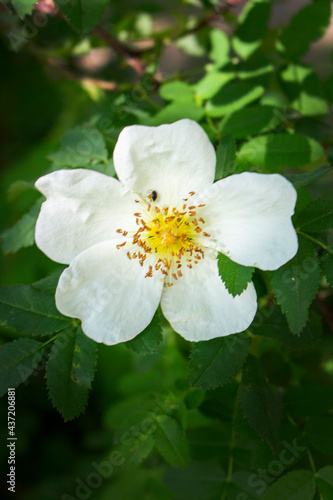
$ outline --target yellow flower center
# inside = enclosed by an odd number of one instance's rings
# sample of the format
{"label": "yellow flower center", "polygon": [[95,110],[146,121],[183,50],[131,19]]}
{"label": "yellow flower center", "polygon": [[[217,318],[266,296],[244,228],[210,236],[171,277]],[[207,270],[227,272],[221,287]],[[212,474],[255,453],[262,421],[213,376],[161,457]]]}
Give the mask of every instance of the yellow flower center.
{"label": "yellow flower center", "polygon": [[[205,223],[203,218],[199,216],[200,209],[205,206],[204,204],[196,206],[192,205],[188,206],[188,198],[185,198],[181,209],[165,207],[161,209],[155,204],[148,203],[143,209],[143,213],[139,212],[133,213],[139,227],[132,240],[135,251],[127,251],[128,259],[137,259],[142,267],[147,258],[152,259],[145,277],[152,277],[154,271],[159,271],[168,278],[167,285],[172,286],[172,281],[182,277],[181,267],[185,265],[190,269],[204,257],[202,246],[205,238],[211,236],[202,229]],[[127,232],[120,229],[116,231],[126,236]],[[121,243],[118,248],[127,243]],[[188,194],[193,197],[194,192]]]}

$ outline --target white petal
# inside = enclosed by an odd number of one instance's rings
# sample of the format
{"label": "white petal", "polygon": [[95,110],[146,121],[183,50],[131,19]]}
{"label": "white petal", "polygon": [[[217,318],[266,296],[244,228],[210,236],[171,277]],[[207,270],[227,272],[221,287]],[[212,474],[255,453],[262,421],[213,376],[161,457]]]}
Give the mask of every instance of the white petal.
{"label": "white petal", "polygon": [[263,270],[272,270],[276,269],[288,261],[296,254],[298,247],[297,235],[291,220],[294,210],[297,194],[292,184],[279,174],[261,174],[249,172],[231,176],[216,183],[205,191],[199,198],[199,202],[207,203],[202,212],[207,225],[207,231],[212,235],[211,244],[220,251],[241,265],[258,267]]}
{"label": "white petal", "polygon": [[68,264],[82,251],[97,243],[120,237],[116,230],[121,229],[128,231],[135,230],[135,218],[133,214],[138,208],[131,193],[126,189],[115,179],[97,172],[81,169],[73,170],[60,170],[44,176],[36,181],[36,188],[48,198],[43,204],[37,221],[35,237],[37,246],[51,259],[61,263]]}
{"label": "white petal", "polygon": [[217,262],[216,258],[211,258],[206,250],[205,258],[194,265],[192,269],[182,270],[183,276],[170,287],[164,289],[161,304],[163,313],[170,323],[174,330],[190,341],[202,341],[243,331],[250,325],[255,315],[257,307],[256,293],[253,284],[249,283],[248,287],[241,295],[234,297],[228,292],[218,274]]}
{"label": "white petal", "polygon": [[130,340],[146,328],[151,321],[160,301],[163,283],[160,275],[156,273],[151,277],[144,278],[148,270],[147,265],[141,267],[137,259],[129,260],[126,254],[128,250],[127,245],[117,250],[114,242],[103,242],[88,249],[77,256],[66,270],[61,275],[56,292],[56,305],[60,312],[67,316],[78,318],[82,320],[82,328],[86,335],[96,341],[111,345]]}
{"label": "white petal", "polygon": [[158,196],[156,203],[160,208],[167,206],[176,206],[183,203],[182,199],[187,196],[190,191],[199,192],[211,185],[214,179],[216,159],[215,151],[204,130],[195,122],[188,119],[184,119],[171,124],[162,125],[157,127],[152,127],[137,125],[126,127],[120,134],[114,152],[114,164],[119,179],[145,198],[155,189]]}

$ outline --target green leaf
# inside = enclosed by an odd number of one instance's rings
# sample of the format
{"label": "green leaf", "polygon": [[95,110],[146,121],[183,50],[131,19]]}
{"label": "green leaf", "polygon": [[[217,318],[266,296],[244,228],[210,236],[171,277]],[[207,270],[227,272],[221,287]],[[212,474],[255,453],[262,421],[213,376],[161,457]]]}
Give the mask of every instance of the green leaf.
{"label": "green leaf", "polygon": [[179,120],[184,118],[188,118],[196,121],[200,121],[204,114],[204,110],[194,102],[180,101],[175,101],[165,107],[160,111],[150,120],[149,125],[154,126],[166,123],[172,123]]}
{"label": "green leaf", "polygon": [[196,83],[193,87],[195,90],[195,95],[200,99],[208,99],[216,95],[218,91],[234,78],[234,74],[227,72],[223,72],[212,70],[205,74],[203,78]]}
{"label": "green leaf", "polygon": [[36,335],[48,335],[66,328],[72,320],[64,316],[56,309],[54,297],[47,294],[28,285],[19,285],[0,287],[0,325],[14,329],[25,334]]}
{"label": "green leaf", "polygon": [[323,176],[327,173],[332,171],[332,167],[328,165],[324,165],[308,172],[300,174],[283,174],[289,181],[293,183],[294,187],[297,188],[307,185],[311,183],[317,179]]}
{"label": "green leaf", "polygon": [[225,117],[222,121],[220,127],[221,132],[224,133],[228,131],[233,134],[236,139],[242,139],[274,129],[283,121],[284,117],[283,113],[277,108],[269,106],[251,106],[235,112]]}
{"label": "green leaf", "polygon": [[250,342],[248,335],[242,333],[240,334],[235,334],[206,341],[195,343],[193,346],[189,368],[190,370],[190,379],[193,386],[202,388],[203,390],[212,389],[218,386],[222,386],[234,378],[241,368],[248,354]]}
{"label": "green leaf", "polygon": [[138,354],[143,355],[152,354],[156,352],[159,346],[163,339],[161,327],[161,316],[158,311],[152,321],[148,327],[133,339],[124,344]]}
{"label": "green leaf", "polygon": [[331,500],[333,497],[333,466],[327,466],[322,468],[317,472],[316,479],[317,487],[319,491],[322,500]]}
{"label": "green leaf", "polygon": [[246,288],[249,282],[251,281],[254,270],[254,267],[246,267],[238,264],[233,261],[223,254],[219,253],[218,256],[218,262],[219,274],[222,280],[226,286],[229,292],[234,296],[241,294]]}
{"label": "green leaf", "polygon": [[35,239],[35,226],[40,210],[41,204],[44,198],[40,197],[28,212],[11,228],[4,231],[1,235],[1,243],[4,254],[13,253],[24,247],[33,246]]}
{"label": "green leaf", "polygon": [[226,85],[215,95],[211,101],[207,102],[206,109],[208,115],[212,117],[221,117],[225,115],[230,114],[238,110],[243,108],[252,102],[260,98],[264,92],[264,88],[258,85],[254,86],[253,83],[247,82],[238,82],[234,83],[230,83]]}
{"label": "green leaf", "polygon": [[284,315],[281,313],[280,308],[271,306],[268,308],[263,308],[258,311],[250,327],[250,329],[253,334],[276,340],[281,343],[293,348],[303,348],[313,345],[319,338],[321,334],[321,317],[315,313],[311,311],[309,317],[309,321],[303,330],[300,335],[295,335],[290,332],[287,321]]}
{"label": "green leaf", "polygon": [[284,406],[287,412],[293,415],[304,416],[310,416],[325,413],[333,408],[333,391],[329,386],[303,384],[303,385],[288,388],[284,395]]}
{"label": "green leaf", "polygon": [[192,33],[181,37],[177,39],[176,44],[184,53],[190,56],[197,57],[201,57],[205,56],[205,48],[201,44],[198,37],[196,33]]}
{"label": "green leaf", "polygon": [[271,272],[273,290],[277,300],[286,316],[290,328],[293,333],[298,333],[302,331],[308,319],[308,309],[318,290],[320,277],[321,274],[315,246],[307,239],[299,234],[299,248],[296,256],[284,265],[275,271]]}
{"label": "green leaf", "polygon": [[168,463],[176,467],[184,467],[188,465],[190,461],[190,456],[189,445],[186,436],[179,423],[174,419],[166,415],[160,415],[155,418],[157,424],[156,435],[156,440],[155,444],[157,449]]}
{"label": "green leaf", "polygon": [[211,49],[209,53],[209,56],[212,61],[214,61],[216,67],[219,68],[224,65],[229,61],[230,41],[227,35],[224,31],[217,29],[212,29],[209,34],[211,45]]}
{"label": "green leaf", "polygon": [[317,73],[309,66],[297,64],[290,64],[285,70],[281,72],[282,87],[290,100],[292,107],[306,116],[317,116],[326,115],[329,110],[328,105],[325,99],[325,95]]}
{"label": "green leaf", "polygon": [[298,59],[308,51],[310,44],[321,37],[325,32],[329,25],[331,13],[331,4],[330,0],[318,0],[307,5],[296,14],[282,31],[278,45],[278,47],[285,57],[291,60]]}
{"label": "green leaf", "polygon": [[17,387],[27,379],[38,365],[43,355],[43,349],[40,349],[42,343],[29,339],[21,338],[0,346],[0,396],[4,395],[10,387]]}
{"label": "green leaf", "polygon": [[234,38],[232,40],[232,44],[235,51],[238,55],[245,59],[247,59],[254,51],[258,49],[262,42],[262,39],[267,29],[267,25],[269,20],[271,6],[271,2],[268,0],[250,0],[245,6],[238,19],[238,27],[235,32]]}
{"label": "green leaf", "polygon": [[317,142],[307,137],[294,134],[278,133],[258,137],[250,140],[242,146],[238,154],[238,161],[242,164],[263,167],[270,169],[274,169],[288,167],[298,167],[318,160],[324,156],[324,152],[322,146]]}
{"label": "green leaf", "polygon": [[97,352],[97,344],[83,333],[80,327],[75,328],[70,327],[58,336],[52,348],[47,366],[46,378],[49,395],[53,405],[63,416],[65,420],[73,419],[83,412],[87,402],[89,390],[94,376]]}
{"label": "green leaf", "polygon": [[35,4],[35,0],[12,0],[12,4],[20,18],[22,19],[27,15],[31,14],[33,10]]}
{"label": "green leaf", "polygon": [[333,455],[333,435],[332,431],[333,419],[331,416],[315,416],[309,418],[305,425],[305,432],[309,441],[314,448],[326,454]]}
{"label": "green leaf", "polygon": [[281,416],[281,410],[276,396],[271,387],[268,383],[262,367],[260,363],[254,356],[250,355],[243,369],[243,373],[242,384],[240,388],[240,401],[245,416],[253,428],[262,439],[265,439],[272,449],[277,449],[279,443],[278,436],[278,432]]}
{"label": "green leaf", "polygon": [[333,228],[333,196],[332,192],[328,192],[328,193],[307,205],[300,213],[296,221],[297,228],[305,232],[322,232]]}
{"label": "green leaf", "polygon": [[58,168],[65,166],[74,168],[81,167],[86,167],[97,164],[101,162],[107,162],[107,151],[103,136],[99,130],[92,126],[87,125],[76,127],[67,131],[61,141],[61,149],[57,152],[50,154],[49,158],[58,164]]}
{"label": "green leaf", "polygon": [[167,486],[176,497],[193,500],[208,500],[216,495],[222,490],[225,474],[222,468],[218,463],[211,461],[193,461],[190,466],[184,469],[172,468],[168,469],[165,476],[165,481]]}
{"label": "green leaf", "polygon": [[226,133],[222,138],[218,145],[216,155],[217,155],[215,181],[219,180],[233,173],[234,171],[236,155],[236,144],[234,139],[231,133]]}
{"label": "green leaf", "polygon": [[160,87],[159,92],[162,98],[166,100],[177,101],[193,101],[194,93],[193,88],[188,84],[184,82],[180,81],[169,82],[164,84]]}
{"label": "green leaf", "polygon": [[312,500],[314,496],[316,488],[314,476],[313,476],[312,472],[305,470],[296,470],[288,473],[276,481],[266,492],[262,498],[262,500]]}
{"label": "green leaf", "polygon": [[60,12],[67,17],[74,30],[81,34],[83,34],[91,30],[97,23],[100,19],[105,9],[108,4],[108,0],[96,0],[92,1],[88,0],[73,0],[69,1],[59,0],[55,0],[55,3]]}

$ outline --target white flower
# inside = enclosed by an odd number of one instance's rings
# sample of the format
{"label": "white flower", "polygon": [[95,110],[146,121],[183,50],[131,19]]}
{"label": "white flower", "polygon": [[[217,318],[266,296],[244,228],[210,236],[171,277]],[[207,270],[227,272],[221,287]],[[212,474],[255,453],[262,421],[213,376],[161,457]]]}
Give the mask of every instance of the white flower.
{"label": "white flower", "polygon": [[290,182],[278,174],[267,175],[247,172],[231,176],[213,184],[216,159],[215,151],[206,134],[196,122],[186,119],[172,124],[153,127],[135,125],[127,127],[121,132],[114,151],[114,165],[120,181],[97,172],[81,169],[56,171],[40,178],[35,186],[48,199],[43,203],[36,227],[36,244],[51,259],[70,266],[61,274],[56,293],[56,304],[59,311],[68,316],[81,319],[84,333],[96,341],[110,345],[132,339],[150,323],[159,304],[174,330],[190,341],[206,340],[246,330],[253,320],[257,307],[256,293],[252,282],[241,295],[233,297],[227,290],[218,273],[217,252],[221,252],[241,265],[258,267],[263,270],[275,270],[295,255],[298,246],[296,233],[291,221],[297,194]]}

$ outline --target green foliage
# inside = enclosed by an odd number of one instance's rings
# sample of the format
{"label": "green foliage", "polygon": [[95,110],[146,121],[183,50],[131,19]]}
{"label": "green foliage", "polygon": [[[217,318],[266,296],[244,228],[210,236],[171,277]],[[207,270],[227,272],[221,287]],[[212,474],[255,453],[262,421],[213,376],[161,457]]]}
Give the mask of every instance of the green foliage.
{"label": "green foliage", "polygon": [[308,309],[318,290],[320,277],[320,270],[315,246],[307,239],[299,235],[299,248],[296,256],[283,266],[277,270],[272,272],[272,285],[277,300],[286,316],[291,331],[296,334],[302,331],[308,318]]}
{"label": "green foliage", "polygon": [[265,439],[272,449],[276,449],[278,444],[278,434],[281,417],[281,409],[277,398],[271,387],[267,381],[262,367],[256,358],[250,355],[243,370],[242,384],[240,388],[240,403],[244,412],[244,416],[246,417],[253,428],[259,435],[263,439]]}
{"label": "green foliage", "polygon": [[220,465],[214,462],[203,461],[197,462],[193,461],[190,466],[185,469],[170,468],[167,472],[165,478],[166,484],[173,494],[185,499],[198,500],[206,500],[210,499],[216,495],[221,491],[225,475],[223,470]]}
{"label": "green foliage", "polygon": [[312,232],[318,233],[329,230],[333,227],[333,196],[330,192],[316,200],[308,205],[299,215],[296,221],[297,226],[301,231],[313,233]]}
{"label": "green foliage", "polygon": [[313,385],[304,385],[301,386],[291,387],[286,391],[283,398],[285,410],[292,415],[305,416],[317,415],[324,414],[333,408],[333,392],[331,388],[327,386]]}
{"label": "green foliage", "polygon": [[69,327],[60,334],[55,341],[51,350],[46,372],[47,384],[50,398],[53,404],[63,416],[66,421],[75,418],[83,412],[86,406],[89,392],[95,371],[97,348],[96,343],[84,335],[80,327]]}
{"label": "green foliage", "polygon": [[217,147],[216,156],[216,170],[215,179],[216,181],[221,179],[234,172],[236,156],[236,146],[235,141],[231,133],[227,133],[227,134],[223,136]]}
{"label": "green foliage", "polygon": [[39,198],[29,211],[11,228],[2,232],[1,239],[2,248],[4,253],[14,253],[22,248],[34,245],[35,226],[43,198]]}
{"label": "green foliage", "polygon": [[258,49],[262,42],[262,39],[266,31],[271,8],[271,2],[268,0],[254,0],[247,3],[238,19],[238,26],[235,32],[232,42],[235,52],[243,58],[247,58],[252,55],[252,53]]}
{"label": "green foliage", "polygon": [[321,469],[317,472],[316,479],[317,487],[321,496],[322,500],[329,500],[333,493],[333,466],[326,466]]}
{"label": "green foliage", "polygon": [[156,423],[157,427],[156,432],[156,437],[155,446],[168,463],[176,467],[184,467],[190,463],[190,452],[188,443],[185,434],[180,425],[175,419],[166,415],[160,415],[156,417]]}
{"label": "green foliage", "polygon": [[[330,0],[318,0],[307,5],[294,16],[291,21],[283,30],[279,39],[279,49],[286,58],[293,60],[297,59],[306,53],[311,43],[321,37],[325,32],[329,24],[331,12],[331,4]],[[297,32],[297,38],[295,35]]]}
{"label": "green foliage", "polygon": [[73,0],[70,2],[65,2],[62,0],[56,0],[55,3],[60,12],[66,16],[74,29],[76,31],[80,34],[84,34],[94,27],[101,17],[108,4],[108,0],[96,0],[92,2],[88,0]]}
{"label": "green foliage", "polygon": [[305,432],[308,440],[313,447],[318,450],[328,455],[332,455],[333,449],[333,438],[331,430],[332,429],[333,419],[331,416],[313,416],[306,421],[305,428]]}
{"label": "green foliage", "polygon": [[211,389],[225,384],[231,381],[237,374],[241,368],[248,354],[249,346],[249,339],[247,335],[241,334],[235,334],[229,336],[196,343],[193,347],[190,364],[190,373],[191,383],[196,387],[200,387],[204,390]]}
{"label": "green foliage", "polygon": [[244,139],[250,136],[255,135],[275,129],[284,119],[283,113],[278,109],[271,106],[249,106],[226,116],[221,123],[221,133],[232,133],[236,139]]}
{"label": "green foliage", "polygon": [[78,167],[87,167],[91,168],[95,165],[102,162],[107,162],[107,158],[108,156],[103,136],[94,126],[80,126],[69,130],[66,132],[61,141],[61,149],[58,151],[49,155],[49,158],[55,162],[57,169],[65,167],[77,168]]}
{"label": "green foliage", "polygon": [[39,364],[43,354],[42,344],[41,343],[31,339],[22,339],[24,338],[15,340],[4,345],[0,346],[0,371],[1,375],[0,382],[0,396],[3,396],[7,392],[8,388],[16,388],[28,378]]}
{"label": "green foliage", "polygon": [[262,86],[247,82],[238,82],[236,83],[231,83],[224,85],[220,91],[207,103],[206,110],[208,115],[214,118],[221,117],[232,113],[259,99],[264,94],[264,89]]}
{"label": "green foliage", "polygon": [[263,500],[279,500],[282,498],[286,500],[312,500],[315,493],[315,481],[312,472],[305,470],[290,471],[289,473],[276,481],[263,497]]}
{"label": "green foliage", "polygon": [[218,255],[218,262],[219,274],[226,287],[230,293],[234,296],[241,294],[246,288],[249,282],[251,281],[254,270],[254,267],[246,267],[238,264],[229,259],[228,257],[220,253]]}
{"label": "green foliage", "polygon": [[34,0],[12,0],[12,3],[20,18],[23,19],[27,14],[31,14],[35,4]]}
{"label": "green foliage", "polygon": [[135,352],[142,355],[146,355],[155,353],[163,339],[161,328],[161,322],[162,320],[160,312],[158,311],[150,324],[147,328],[133,339],[127,342],[126,346],[133,350]]}
{"label": "green foliage", "polygon": [[322,176],[332,171],[332,167],[327,165],[322,166],[308,172],[301,174],[285,174],[285,177],[292,182],[295,188],[299,188],[299,187],[307,185],[318,179]]}
{"label": "green foliage", "polygon": [[317,142],[307,137],[294,134],[280,133],[272,135],[265,135],[252,139],[243,145],[240,150],[238,156],[239,163],[251,166],[263,167],[269,170],[284,168],[296,167],[320,160],[324,155],[322,146]]}
{"label": "green foliage", "polygon": [[65,329],[72,320],[64,316],[56,309],[54,297],[37,289],[32,285],[17,285],[19,286],[0,287],[0,324],[8,328],[12,328],[24,334],[33,335],[41,335],[45,336],[58,331]]}

